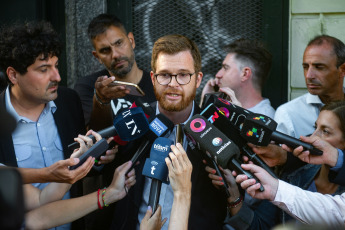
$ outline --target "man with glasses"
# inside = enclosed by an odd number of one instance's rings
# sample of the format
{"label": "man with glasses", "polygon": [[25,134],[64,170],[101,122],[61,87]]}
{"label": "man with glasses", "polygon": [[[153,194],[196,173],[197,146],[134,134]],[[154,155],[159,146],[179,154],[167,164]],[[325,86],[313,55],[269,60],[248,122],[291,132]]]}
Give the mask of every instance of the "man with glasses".
{"label": "man with glasses", "polygon": [[[152,70],[150,74],[155,94],[157,101],[154,105],[157,113],[162,113],[172,121],[175,125],[180,124],[184,124],[195,114],[200,113],[200,109],[194,101],[196,90],[200,85],[203,75],[201,71],[201,55],[195,43],[186,37],[179,35],[168,35],[158,39],[155,43],[152,52],[151,66]],[[182,199],[191,200],[188,225],[189,229],[222,229],[222,223],[226,214],[226,197],[212,185],[204,168],[205,166],[202,162],[202,153],[197,150],[190,147],[185,137],[182,145],[193,166],[193,170],[191,179],[192,187],[191,195],[186,197],[187,192],[185,193],[174,194],[170,185],[162,184],[159,203],[162,208],[162,218],[168,218],[167,223],[163,224],[163,229],[168,229],[172,204],[174,199]],[[112,229],[139,229],[139,225],[148,209],[148,202],[150,191],[151,180],[142,176],[143,161],[136,168],[136,174],[137,182],[126,198],[118,203],[116,206],[113,220]],[[176,139],[176,126],[175,129],[165,137],[174,140]],[[155,226],[159,228],[161,224],[160,220]],[[184,178],[186,181],[190,178]]]}

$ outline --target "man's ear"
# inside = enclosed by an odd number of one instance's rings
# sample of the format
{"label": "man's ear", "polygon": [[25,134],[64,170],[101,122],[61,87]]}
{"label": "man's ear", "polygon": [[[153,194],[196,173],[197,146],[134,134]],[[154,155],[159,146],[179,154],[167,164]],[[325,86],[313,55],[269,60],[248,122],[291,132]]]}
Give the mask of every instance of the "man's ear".
{"label": "man's ear", "polygon": [[241,72],[241,82],[247,81],[247,80],[251,79],[252,76],[252,72],[250,68],[248,67],[244,67]]}
{"label": "man's ear", "polygon": [[6,73],[11,83],[14,85],[18,83],[17,76],[18,78],[18,73],[14,68],[10,66],[10,67],[7,68]]}
{"label": "man's ear", "polygon": [[200,85],[202,81],[203,75],[203,73],[202,72],[198,72],[198,74],[196,76],[196,87],[197,89]]}
{"label": "man's ear", "polygon": [[129,39],[131,43],[132,48],[134,49],[135,47],[135,43],[134,36],[132,32],[129,32],[127,36]]}
{"label": "man's ear", "polygon": [[99,57],[96,51],[94,50],[93,49],[92,53],[95,58],[99,61],[99,63],[103,65],[103,63]]}
{"label": "man's ear", "polygon": [[151,79],[153,86],[155,85],[154,76],[154,74],[152,70],[150,73]]}
{"label": "man's ear", "polygon": [[345,63],[341,64],[343,65],[340,65],[338,69],[339,69],[340,73],[340,78],[344,78],[345,76]]}

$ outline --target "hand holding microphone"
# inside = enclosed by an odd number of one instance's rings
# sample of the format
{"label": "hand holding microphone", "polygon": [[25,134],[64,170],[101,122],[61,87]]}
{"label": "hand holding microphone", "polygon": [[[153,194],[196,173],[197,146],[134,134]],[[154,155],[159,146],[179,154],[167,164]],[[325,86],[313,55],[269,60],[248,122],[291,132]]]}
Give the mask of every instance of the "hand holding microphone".
{"label": "hand holding microphone", "polygon": [[241,136],[251,143],[260,146],[267,146],[270,142],[272,140],[279,144],[285,144],[293,148],[297,148],[299,146],[303,146],[304,150],[308,150],[312,155],[322,155],[323,153],[322,151],[316,148],[312,145],[295,138],[287,135],[280,132],[276,131],[277,123],[272,119],[264,115],[260,114],[251,114],[245,118],[243,126],[241,130]]}
{"label": "hand holding microphone", "polygon": [[165,183],[169,183],[168,178],[168,170],[167,166],[165,162],[165,158],[167,157],[170,152],[170,147],[173,143],[173,141],[167,138],[162,137],[158,137],[152,145],[150,154],[150,158],[147,158],[145,162],[142,174],[147,177],[152,178],[149,199],[149,204],[152,208],[153,213],[155,212],[158,206],[162,182]]}

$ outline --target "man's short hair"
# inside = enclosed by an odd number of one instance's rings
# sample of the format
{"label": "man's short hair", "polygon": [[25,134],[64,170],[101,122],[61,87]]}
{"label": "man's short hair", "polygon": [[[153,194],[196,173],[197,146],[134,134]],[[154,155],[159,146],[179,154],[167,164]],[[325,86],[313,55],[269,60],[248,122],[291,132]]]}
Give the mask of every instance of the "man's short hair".
{"label": "man's short hair", "polygon": [[334,37],[327,35],[319,35],[310,40],[309,42],[307,46],[307,47],[312,46],[320,46],[325,43],[327,43],[333,46],[333,50],[337,58],[337,62],[336,66],[337,68],[343,64],[344,62],[345,64],[345,47],[344,43],[340,40]]}
{"label": "man's short hair", "polygon": [[225,50],[227,53],[231,53],[235,54],[235,59],[239,66],[237,66],[241,69],[245,67],[250,67],[252,71],[253,75],[253,82],[256,87],[261,90],[263,87],[268,77],[269,72],[271,68],[272,62],[272,56],[270,52],[266,49],[262,43],[256,40],[250,40],[242,38],[237,40],[226,46],[225,45]]}
{"label": "man's short hair", "polygon": [[194,71],[197,73],[201,71],[201,56],[198,48],[196,44],[191,40],[183,35],[174,34],[172,35],[167,35],[160,38],[155,42],[152,51],[151,67],[153,72],[156,72],[156,62],[159,54],[162,53],[173,55],[183,51],[190,51],[194,61]]}
{"label": "man's short hair", "polygon": [[21,74],[25,74],[27,72],[27,68],[35,62],[37,57],[43,54],[43,58],[46,59],[53,56],[59,56],[62,47],[58,35],[49,22],[33,22],[17,23],[13,25],[2,28],[0,34],[0,66],[5,72],[8,67],[12,67]]}
{"label": "man's short hair", "polygon": [[110,26],[114,26],[123,30],[125,34],[127,34],[126,30],[121,20],[114,15],[108,14],[100,14],[91,20],[88,27],[88,36],[91,41],[97,36],[104,33]]}

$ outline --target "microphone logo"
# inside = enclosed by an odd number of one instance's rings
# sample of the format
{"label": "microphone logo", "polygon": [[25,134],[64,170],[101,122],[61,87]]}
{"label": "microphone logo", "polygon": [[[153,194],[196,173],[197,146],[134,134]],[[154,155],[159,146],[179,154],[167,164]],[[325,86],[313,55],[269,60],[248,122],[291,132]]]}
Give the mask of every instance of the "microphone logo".
{"label": "microphone logo", "polygon": [[201,132],[205,129],[206,125],[206,123],[203,119],[197,118],[195,118],[192,122],[191,120],[190,127],[193,132]]}
{"label": "microphone logo", "polygon": [[167,126],[164,125],[159,119],[155,118],[150,124],[150,129],[158,136],[160,136],[166,129],[167,131]]}
{"label": "microphone logo", "polygon": [[223,107],[219,108],[219,110],[222,114],[228,118],[229,118],[230,114],[229,110],[227,108]]}
{"label": "microphone logo", "polygon": [[217,137],[213,139],[212,142],[213,145],[218,147],[219,146],[221,145],[223,141],[222,140],[220,137]]}
{"label": "microphone logo", "polygon": [[135,123],[133,119],[129,122],[124,123],[126,124],[127,129],[131,129],[133,127],[130,127],[131,124],[135,124],[134,125],[131,135],[133,136],[136,132],[137,130],[139,134],[140,132],[142,131],[137,129],[137,125]]}
{"label": "microphone logo", "polygon": [[151,174],[154,175],[154,170],[156,169],[155,166],[152,166],[151,169]]}
{"label": "microphone logo", "polygon": [[169,148],[169,146],[162,146],[159,144],[154,144],[154,149],[162,152],[167,152]]}
{"label": "microphone logo", "polygon": [[258,116],[260,117],[256,117],[252,118],[255,120],[259,120],[260,122],[260,120],[264,122],[265,124],[266,121],[264,117],[262,116]]}
{"label": "microphone logo", "polygon": [[208,120],[211,124],[214,123],[217,118],[219,118],[219,114],[217,112],[213,112],[215,113],[209,117]]}
{"label": "microphone logo", "polygon": [[245,134],[249,137],[252,137],[254,135],[257,139],[259,136],[257,133],[257,129],[256,128],[252,128],[252,130],[250,130]]}

